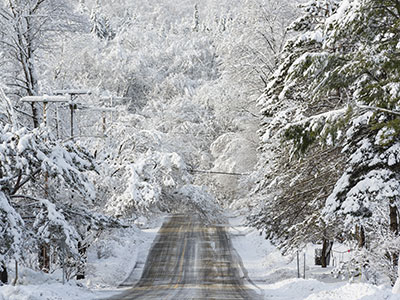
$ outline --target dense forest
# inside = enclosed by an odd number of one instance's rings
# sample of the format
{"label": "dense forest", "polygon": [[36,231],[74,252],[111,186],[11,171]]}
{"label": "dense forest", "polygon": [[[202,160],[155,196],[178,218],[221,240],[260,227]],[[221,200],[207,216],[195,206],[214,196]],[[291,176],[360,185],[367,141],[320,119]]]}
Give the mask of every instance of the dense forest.
{"label": "dense forest", "polygon": [[371,283],[378,284],[384,275],[396,282],[399,253],[399,225],[400,107],[400,60],[400,2],[396,0],[327,0],[295,1],[264,0],[182,1],[176,6],[176,1],[30,0],[7,0],[0,3],[0,264],[3,283],[7,281],[7,269],[11,263],[49,272],[62,267],[67,256],[68,276],[85,277],[86,250],[100,233],[111,228],[127,228],[138,218],[177,212],[195,212],[211,222],[223,218],[225,209],[236,210],[246,215],[248,223],[263,232],[285,254],[301,249],[310,243],[320,243],[324,249],[333,241],[350,245],[356,254],[345,268],[360,268]]}

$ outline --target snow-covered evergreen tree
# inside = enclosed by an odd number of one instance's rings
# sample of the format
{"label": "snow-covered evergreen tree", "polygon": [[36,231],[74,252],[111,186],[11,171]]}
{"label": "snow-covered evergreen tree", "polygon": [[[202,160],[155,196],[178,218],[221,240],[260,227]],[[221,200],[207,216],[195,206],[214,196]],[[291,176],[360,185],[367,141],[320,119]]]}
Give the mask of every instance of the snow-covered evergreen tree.
{"label": "snow-covered evergreen tree", "polygon": [[[288,193],[299,206],[300,210],[288,208],[282,212],[282,217],[298,212],[284,228],[290,234],[283,234],[283,245],[293,247],[286,242],[297,235],[318,236],[324,238],[344,237],[349,240],[357,239],[359,247],[365,247],[372,257],[378,253],[386,253],[393,265],[397,264],[398,252],[389,241],[398,235],[398,197],[399,191],[397,166],[398,132],[398,43],[397,22],[400,15],[396,1],[311,1],[307,7],[305,16],[292,27],[303,32],[300,36],[288,44],[280,66],[271,80],[261,104],[266,120],[262,133],[264,142],[273,139],[277,142],[283,142],[288,146],[276,160],[276,169],[272,170],[266,183],[276,185],[278,181],[290,182],[290,187],[283,190],[267,204],[267,210],[288,199]],[[302,164],[300,175],[283,168],[285,159],[292,168]],[[301,187],[306,186],[312,181],[314,188],[303,191]],[[269,217],[260,219],[260,223],[270,224]],[[283,175],[274,175],[274,171],[284,169]],[[381,263],[370,262],[376,269]],[[267,150],[271,146],[266,143],[263,149]],[[272,226],[272,231],[282,238],[276,230]],[[393,273],[388,272],[393,281]],[[382,262],[386,256],[381,256]]]}
{"label": "snow-covered evergreen tree", "polygon": [[[32,130],[22,127],[14,123],[17,119],[8,99],[1,90],[0,106],[8,118],[3,118],[0,123],[0,190],[1,240],[6,242],[1,244],[0,260],[2,265],[13,259],[19,262],[26,262],[39,253],[39,265],[41,269],[48,271],[50,267],[47,255],[43,249],[64,253],[74,258],[75,262],[81,260],[77,245],[84,240],[90,227],[94,230],[108,226],[119,226],[117,222],[109,218],[93,212],[93,203],[96,199],[95,190],[88,176],[89,172],[94,171],[96,167],[92,158],[86,151],[71,142],[63,143],[53,139],[51,134],[45,126],[41,126]],[[86,228],[83,232],[82,227]]]}
{"label": "snow-covered evergreen tree", "polygon": [[[312,104],[310,100],[311,96],[307,92],[311,79],[306,73],[302,74],[298,67],[308,56],[312,57],[322,49],[323,41],[324,21],[335,12],[338,6],[338,1],[310,1],[304,5],[305,15],[291,25],[291,29],[298,34],[287,43],[281,57],[281,62],[277,69],[270,79],[264,95],[259,102],[263,115],[261,133],[263,157],[260,165],[265,171],[258,185],[257,192],[261,199],[261,206],[255,210],[254,220],[256,224],[266,229],[272,239],[286,250],[297,247],[308,240],[322,239],[325,234],[325,225],[322,220],[320,212],[332,183],[326,181],[326,178],[337,178],[339,169],[337,164],[340,160],[340,151],[334,150],[328,151],[319,145],[313,146],[316,137],[313,131],[323,130],[325,126],[336,119],[337,114],[329,112],[327,103],[316,105]],[[303,130],[309,133],[302,137]],[[339,108],[339,114],[345,112]],[[309,155],[303,156],[307,150]]]}

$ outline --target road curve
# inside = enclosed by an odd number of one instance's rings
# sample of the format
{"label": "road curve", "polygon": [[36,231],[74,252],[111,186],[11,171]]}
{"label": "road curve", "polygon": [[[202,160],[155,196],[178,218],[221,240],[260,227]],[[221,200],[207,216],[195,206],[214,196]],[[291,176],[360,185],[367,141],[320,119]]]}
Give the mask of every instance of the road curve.
{"label": "road curve", "polygon": [[159,231],[150,251],[140,280],[130,289],[109,300],[153,299],[262,299],[253,290],[245,286],[242,277],[243,271],[240,266],[240,259],[235,253],[225,228],[221,226],[207,225],[196,216],[174,215],[167,219]]}

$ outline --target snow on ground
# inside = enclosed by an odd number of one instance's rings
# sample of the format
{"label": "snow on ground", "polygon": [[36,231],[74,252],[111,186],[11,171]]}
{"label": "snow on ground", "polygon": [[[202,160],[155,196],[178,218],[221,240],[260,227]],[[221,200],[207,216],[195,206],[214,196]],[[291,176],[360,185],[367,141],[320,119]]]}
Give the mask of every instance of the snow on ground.
{"label": "snow on ground", "polygon": [[[393,295],[389,285],[376,286],[362,282],[358,278],[351,284],[346,275],[337,279],[331,275],[332,267],[324,269],[314,265],[314,250],[317,246],[310,245],[305,251],[300,253],[301,277],[305,274],[303,270],[304,252],[306,257],[306,279],[297,278],[297,271],[296,256],[282,256],[277,249],[256,230],[243,226],[243,217],[230,218],[233,247],[240,257],[247,272],[244,276],[248,279],[248,286],[254,289],[266,299],[287,300],[400,300],[400,295]],[[152,243],[164,218],[160,218],[150,225],[145,219],[141,225],[125,230],[117,230],[100,237],[88,252],[87,279],[82,281],[69,280],[64,286],[61,281],[61,272],[57,271],[50,275],[24,268],[19,271],[19,284],[15,286],[10,285],[0,287],[0,300],[84,300],[105,299],[122,291],[116,287],[128,278],[132,269],[138,269],[138,263],[143,265]],[[336,262],[348,259],[350,254],[346,250],[346,246],[334,246]],[[14,275],[11,271],[10,277],[12,282]]]}
{"label": "snow on ground", "polygon": [[[139,262],[143,264],[146,258],[153,241],[164,219],[165,218],[161,217],[150,221],[142,219],[140,223],[127,229],[120,229],[102,234],[91,247],[88,251],[88,261],[86,279],[78,281],[72,280],[62,285],[62,272],[58,270],[52,274],[45,274],[42,272],[36,272],[26,268],[21,268],[17,285],[0,286],[0,300],[86,300],[106,298],[121,292],[117,287],[127,279],[133,269],[137,266]],[[10,280],[12,282],[15,276],[11,265]]]}
{"label": "snow on ground", "polygon": [[[391,285],[375,286],[367,283],[361,282],[357,278],[353,283],[349,283],[348,274],[336,279],[331,273],[334,267],[323,268],[314,265],[314,249],[321,246],[309,245],[306,250],[299,253],[300,271],[300,276],[304,277],[304,253],[306,260],[306,278],[297,278],[297,263],[296,254],[292,256],[282,256],[278,250],[256,230],[242,225],[244,223],[242,217],[231,217],[230,222],[230,231],[234,248],[240,256],[248,274],[248,287],[254,289],[266,299],[287,300],[400,300],[400,295],[393,295]],[[348,260],[350,255],[345,245],[334,245],[334,254],[336,262]]]}
{"label": "snow on ground", "polygon": [[139,261],[145,261],[149,249],[158,231],[160,224],[146,229],[141,229],[136,226],[128,229],[121,229],[112,234],[107,234],[107,236],[101,239],[90,248],[88,252],[87,277],[85,284],[90,288],[95,289],[113,288],[119,285],[128,277]]}
{"label": "snow on ground", "polygon": [[62,283],[52,283],[37,285],[23,285],[11,286],[11,285],[0,287],[0,300],[45,300],[64,300],[71,299],[69,300],[88,299],[95,299],[95,294],[86,288],[80,287],[74,282],[63,285]]}

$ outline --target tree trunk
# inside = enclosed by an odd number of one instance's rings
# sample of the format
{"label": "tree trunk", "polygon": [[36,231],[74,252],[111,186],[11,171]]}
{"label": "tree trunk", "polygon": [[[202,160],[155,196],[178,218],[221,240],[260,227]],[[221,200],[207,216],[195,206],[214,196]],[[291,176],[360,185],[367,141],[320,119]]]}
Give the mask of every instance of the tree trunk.
{"label": "tree trunk", "polygon": [[38,112],[34,102],[31,102],[32,116],[33,124],[34,128],[38,128],[39,126],[39,121]]}
{"label": "tree trunk", "polygon": [[322,251],[321,256],[321,266],[322,268],[326,268],[327,267],[327,263],[326,254],[329,244],[329,242],[328,240],[324,238],[323,241]]}
{"label": "tree trunk", "polygon": [[0,267],[1,268],[0,271],[0,282],[3,284],[7,284],[8,282],[8,274],[6,266],[3,261]]}
{"label": "tree trunk", "polygon": [[78,280],[85,279],[85,268],[87,257],[86,252],[87,254],[87,245],[82,245],[82,243],[80,240],[78,243],[78,250],[80,254],[83,259],[83,262],[80,262],[78,265],[76,279]]}
{"label": "tree trunk", "polygon": [[360,248],[364,248],[365,246],[366,241],[365,238],[365,233],[364,229],[362,225],[356,225],[356,234],[358,241],[358,247]]}
{"label": "tree trunk", "polygon": [[[25,88],[28,96],[36,96],[39,89],[38,84],[38,80],[36,74],[34,58],[34,48],[33,44],[35,40],[35,36],[31,33],[34,31],[32,25],[32,16],[34,16],[40,4],[38,1],[35,7],[30,9],[27,13],[27,15],[24,15],[20,12],[13,9],[14,17],[19,19],[17,25],[19,25],[16,30],[16,38],[15,42],[19,51],[17,58],[22,67],[24,78],[25,84]],[[34,128],[39,128],[39,117],[37,109],[34,102],[32,102],[31,105],[33,124]]]}
{"label": "tree trunk", "polygon": [[49,245],[45,243],[43,243],[40,248],[39,251],[39,267],[43,272],[48,273],[50,270],[50,266]]}
{"label": "tree trunk", "polygon": [[328,240],[324,238],[323,240],[323,244],[321,256],[321,266],[322,268],[326,268],[330,263],[330,257],[333,244],[333,242],[331,242]]}
{"label": "tree trunk", "polygon": [[[398,216],[398,211],[397,206],[395,203],[395,199],[393,198],[391,199],[390,200],[389,209],[390,229],[392,233],[396,236],[398,236],[399,231]],[[399,257],[399,253],[398,251],[394,251],[391,255],[393,268],[397,270]],[[392,277],[392,285],[394,285],[396,279]]]}
{"label": "tree trunk", "polygon": [[19,261],[15,260],[15,277],[13,282],[13,286],[15,286],[17,284],[19,276],[18,266],[18,262]]}
{"label": "tree trunk", "polygon": [[394,199],[391,199],[390,202],[389,212],[390,222],[390,230],[396,235],[398,235],[398,216],[397,207],[395,203],[394,204]]}
{"label": "tree trunk", "polygon": [[[38,87],[37,79],[35,77],[35,71],[32,62],[30,62],[24,61],[25,67],[27,70],[25,73],[25,79],[28,83],[27,91],[29,96],[33,96],[37,95]],[[38,128],[39,126],[39,113],[35,102],[31,102],[31,106],[33,123],[34,128]]]}

